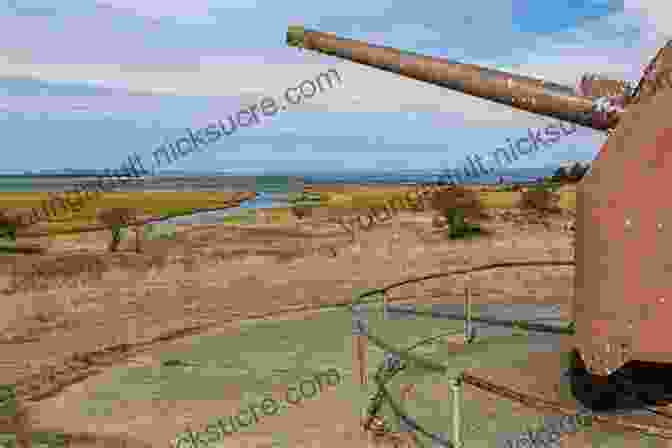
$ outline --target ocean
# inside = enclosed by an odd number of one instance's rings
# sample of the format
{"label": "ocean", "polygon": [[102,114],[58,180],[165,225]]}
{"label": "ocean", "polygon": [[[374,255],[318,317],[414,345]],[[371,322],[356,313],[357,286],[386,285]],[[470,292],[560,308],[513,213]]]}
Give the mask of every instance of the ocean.
{"label": "ocean", "polygon": [[[270,193],[285,194],[292,191],[300,191],[303,183],[322,184],[345,183],[382,184],[402,184],[435,183],[441,172],[437,170],[394,171],[384,170],[350,170],[346,171],[295,173],[282,173],[242,175],[228,173],[206,172],[182,172],[172,171],[166,174],[145,178],[141,181],[130,182],[118,191],[215,191],[252,190],[262,193]],[[95,174],[73,174],[66,172],[43,174],[0,174],[0,192],[64,191],[78,183],[95,180]],[[494,175],[485,175],[472,179],[466,183],[496,184],[499,176],[504,176],[507,183],[522,182],[529,181],[537,177],[551,176],[557,167],[541,168],[504,169]]]}

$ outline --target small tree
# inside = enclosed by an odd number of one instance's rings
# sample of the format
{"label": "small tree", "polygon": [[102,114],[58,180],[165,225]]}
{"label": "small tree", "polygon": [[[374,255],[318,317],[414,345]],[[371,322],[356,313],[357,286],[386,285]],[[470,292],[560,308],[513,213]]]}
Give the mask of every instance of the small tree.
{"label": "small tree", "polygon": [[16,238],[17,228],[16,224],[12,223],[0,223],[0,238],[7,239],[11,241],[16,242]]}
{"label": "small tree", "polygon": [[27,228],[29,225],[27,217],[33,211],[29,209],[2,209],[0,212],[0,238],[4,238],[14,242],[17,240],[17,230]]}
{"label": "small tree", "polygon": [[116,252],[120,243],[122,229],[127,228],[130,224],[135,223],[136,239],[136,252],[142,252],[141,235],[141,225],[138,224],[139,210],[128,208],[112,208],[110,209],[105,209],[98,213],[98,219],[104,224],[109,227],[112,234],[112,239],[108,248],[110,252]]}
{"label": "small tree", "polygon": [[445,217],[450,227],[449,236],[452,239],[464,237],[472,233],[477,233],[481,231],[481,227],[468,221],[479,220],[483,215],[483,208],[478,193],[461,186],[457,186],[451,189],[435,191],[432,196],[430,202],[432,209],[439,213],[441,216]]}

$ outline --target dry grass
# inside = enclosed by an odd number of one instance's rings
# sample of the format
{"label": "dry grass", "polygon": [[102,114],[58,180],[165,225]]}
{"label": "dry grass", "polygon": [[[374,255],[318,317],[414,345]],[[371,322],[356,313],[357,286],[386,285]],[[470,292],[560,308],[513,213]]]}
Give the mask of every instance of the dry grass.
{"label": "dry grass", "polygon": [[[142,215],[153,216],[163,216],[175,210],[187,210],[224,207],[235,197],[242,193],[222,192],[111,192],[102,194],[98,197],[92,196],[90,200],[86,202],[84,208],[77,212],[62,209],[58,209],[55,216],[48,219],[48,223],[43,223],[50,232],[66,231],[77,227],[96,224],[99,210],[119,208],[127,208],[138,209]],[[49,200],[48,193],[44,192],[18,192],[14,193],[0,193],[0,208],[13,209],[25,209],[29,211],[33,208],[41,208],[43,200]]]}
{"label": "dry grass", "polygon": [[[405,187],[399,187],[395,190],[382,190],[375,189],[372,191],[346,191],[348,192],[335,191],[330,193],[326,192],[328,199],[327,206],[331,208],[350,209],[368,209],[368,207],[380,207],[395,198],[404,199],[406,191],[413,191],[409,188]],[[484,208],[489,209],[497,208],[504,209],[518,208],[522,197],[522,192],[511,192],[479,191],[480,201]],[[575,209],[576,197],[574,188],[560,191],[560,199],[559,206],[564,209]],[[415,193],[410,193],[411,198],[415,198]]]}
{"label": "dry grass", "polygon": [[479,195],[484,208],[492,209],[490,208],[507,209],[516,208],[520,202],[522,194],[519,192],[480,192]]}
{"label": "dry grass", "polygon": [[[99,281],[103,279],[106,273],[116,271],[125,275],[131,272],[140,274],[144,277],[152,269],[164,269],[168,264],[169,255],[166,246],[172,242],[152,241],[145,244],[154,243],[150,254],[140,254],[129,252],[106,253],[102,252],[79,252],[37,256],[0,257],[2,269],[7,277],[6,286],[3,292],[7,294],[14,294],[20,291],[40,291],[73,287],[78,285],[83,286],[93,281]],[[161,245],[165,246],[163,251],[156,249]],[[193,261],[186,262],[193,265]]]}

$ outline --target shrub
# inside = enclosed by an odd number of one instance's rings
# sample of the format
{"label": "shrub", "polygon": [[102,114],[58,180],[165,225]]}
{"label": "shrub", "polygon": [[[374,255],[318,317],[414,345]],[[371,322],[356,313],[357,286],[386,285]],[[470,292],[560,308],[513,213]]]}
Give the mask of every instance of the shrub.
{"label": "shrub", "polygon": [[33,210],[19,207],[15,209],[0,209],[0,238],[8,239],[12,241],[16,241],[17,233],[18,229],[29,227],[29,223],[27,220]]}
{"label": "shrub", "polygon": [[5,239],[16,242],[16,237],[17,227],[15,223],[2,223],[0,226],[0,239]]}
{"label": "shrub", "polygon": [[474,224],[466,221],[463,209],[459,208],[449,209],[446,218],[448,219],[449,227],[449,238],[452,239],[468,238],[474,236],[474,234],[484,233],[479,224]]}
{"label": "shrub", "polygon": [[468,221],[480,219],[483,215],[483,207],[478,192],[458,186],[450,189],[435,191],[432,195],[430,202],[432,209],[447,219],[450,228],[449,235],[450,239],[465,238],[482,232],[481,227]]}
{"label": "shrub", "polygon": [[153,223],[145,225],[145,239],[150,240],[168,239],[173,240],[176,238],[176,225],[169,223]]}
{"label": "shrub", "polygon": [[255,210],[249,210],[249,209],[242,213],[223,217],[220,222],[228,224],[257,224],[257,218]]}
{"label": "shrub", "polygon": [[304,202],[308,202],[312,203],[319,204],[328,200],[328,196],[318,192],[303,192],[299,193],[291,192],[288,195],[288,201],[292,204],[296,204]]}
{"label": "shrub", "polygon": [[540,191],[555,192],[559,190],[561,186],[561,182],[554,182],[546,178],[543,183],[533,185],[528,189],[531,191]]}
{"label": "shrub", "polygon": [[431,208],[450,220],[452,214],[451,210],[460,208],[464,216],[473,219],[478,219],[482,216],[483,208],[478,192],[460,186],[453,188],[440,190],[433,192],[430,201]]}
{"label": "shrub", "polygon": [[[122,229],[128,226],[137,216],[139,214],[137,210],[129,208],[111,208],[102,210],[98,214],[98,219],[104,224],[109,227],[112,234],[112,240],[108,248],[110,252],[115,252],[117,249],[122,238]],[[138,252],[140,249],[138,246]]]}
{"label": "shrub", "polygon": [[303,205],[299,206],[291,207],[291,211],[294,216],[299,219],[303,219],[304,218],[313,216],[313,208],[316,208],[312,206],[310,206]]}
{"label": "shrub", "polygon": [[560,195],[552,191],[541,189],[537,190],[534,190],[523,192],[521,203],[521,208],[528,209],[533,209],[541,211],[555,211],[559,210],[558,204],[560,199]]}

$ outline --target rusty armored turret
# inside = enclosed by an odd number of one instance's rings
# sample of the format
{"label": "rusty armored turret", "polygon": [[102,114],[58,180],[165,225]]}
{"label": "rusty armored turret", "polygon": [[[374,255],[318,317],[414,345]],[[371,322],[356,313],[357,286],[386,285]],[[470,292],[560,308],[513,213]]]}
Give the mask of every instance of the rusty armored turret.
{"label": "rusty armored turret", "polygon": [[672,319],[672,204],[667,193],[672,189],[672,42],[661,48],[644,70],[640,82],[632,83],[585,74],[574,88],[543,80],[363,42],[300,27],[290,27],[287,34],[288,45],[316,51],[527,111],[607,132],[609,136],[592,165],[577,187],[576,262],[575,287],[572,312],[575,329],[571,359],[572,391],[577,399],[592,409],[603,409],[672,400],[672,330],[669,323]]}

